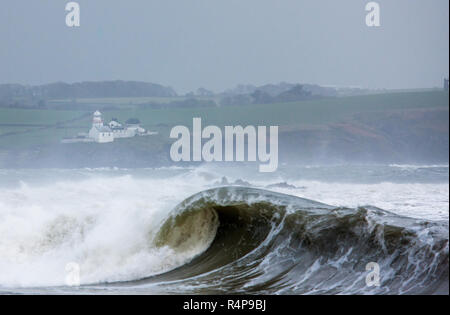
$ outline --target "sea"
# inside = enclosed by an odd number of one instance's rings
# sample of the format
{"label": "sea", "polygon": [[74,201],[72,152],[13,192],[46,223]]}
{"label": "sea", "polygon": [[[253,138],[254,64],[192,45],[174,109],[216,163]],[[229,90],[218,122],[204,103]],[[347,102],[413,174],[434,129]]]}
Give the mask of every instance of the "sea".
{"label": "sea", "polygon": [[204,164],[196,166],[135,169],[110,168],[82,169],[0,169],[0,294],[369,294],[449,294],[449,165],[281,165],[275,173],[259,173],[255,165]]}

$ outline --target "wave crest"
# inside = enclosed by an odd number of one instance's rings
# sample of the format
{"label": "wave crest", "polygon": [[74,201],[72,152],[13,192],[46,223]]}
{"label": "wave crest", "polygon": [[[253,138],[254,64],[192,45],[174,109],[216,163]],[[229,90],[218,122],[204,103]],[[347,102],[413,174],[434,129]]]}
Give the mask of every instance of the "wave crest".
{"label": "wave crest", "polygon": [[[198,213],[208,213],[210,217],[218,218],[217,234],[208,249],[188,263],[172,271],[143,281],[147,283],[163,283],[174,280],[181,281],[190,293],[221,293],[225,292],[244,293],[281,293],[294,294],[320,293],[325,294],[376,293],[425,293],[448,292],[448,224],[444,222],[434,222],[402,217],[373,207],[363,207],[356,209],[336,208],[309,200],[262,190],[238,187],[226,187],[205,191],[186,200],[177,207],[176,222],[188,222],[187,230],[194,234],[202,231],[205,220]],[[381,271],[381,287],[368,287],[365,282],[366,274],[365,265],[371,262],[379,263]],[[170,224],[171,233],[179,236],[178,228],[184,229],[183,225]],[[215,220],[207,230],[211,231],[216,225]],[[199,223],[200,229],[191,228]],[[197,238],[189,235],[188,240]]]}

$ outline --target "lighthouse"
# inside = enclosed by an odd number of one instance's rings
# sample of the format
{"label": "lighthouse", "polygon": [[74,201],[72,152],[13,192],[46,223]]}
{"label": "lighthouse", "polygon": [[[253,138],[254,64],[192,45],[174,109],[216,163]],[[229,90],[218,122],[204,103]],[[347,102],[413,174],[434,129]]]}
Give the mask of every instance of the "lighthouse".
{"label": "lighthouse", "polygon": [[102,114],[97,110],[93,115],[93,127],[102,127],[103,125]]}
{"label": "lighthouse", "polygon": [[113,132],[108,126],[104,126],[103,122],[102,115],[99,111],[96,111],[93,116],[93,121],[91,130],[89,132],[89,137],[93,139],[94,139],[95,142],[102,143],[114,142],[114,137]]}
{"label": "lighthouse", "polygon": [[65,138],[61,141],[65,143],[88,142],[105,143],[113,142],[117,138],[131,138],[137,136],[144,136],[156,134],[155,132],[149,132],[140,126],[138,119],[128,120],[126,125],[122,125],[115,117],[108,124],[104,124],[101,112],[97,110],[93,113],[92,120],[92,126],[88,133],[79,133],[76,138]]}

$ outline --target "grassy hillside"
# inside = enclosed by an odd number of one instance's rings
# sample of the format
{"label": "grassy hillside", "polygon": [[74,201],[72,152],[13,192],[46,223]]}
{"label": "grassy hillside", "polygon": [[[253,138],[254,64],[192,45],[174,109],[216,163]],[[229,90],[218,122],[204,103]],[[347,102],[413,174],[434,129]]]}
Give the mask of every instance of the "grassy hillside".
{"label": "grassy hillside", "polygon": [[30,146],[54,143],[58,143],[64,135],[65,130],[65,126],[78,120],[85,120],[91,113],[84,111],[46,110],[39,110],[35,109],[31,110],[25,109],[0,108],[0,149],[4,150],[18,148],[26,148]]}
{"label": "grassy hillside", "polygon": [[[448,93],[442,92],[411,92],[407,93],[383,94],[324,99],[289,103],[269,104],[204,108],[145,109],[127,108],[116,110],[103,111],[105,119],[118,118],[123,121],[131,117],[136,117],[140,119],[144,126],[151,127],[166,125],[172,126],[177,124],[190,125],[193,117],[202,117],[205,123],[222,126],[229,124],[242,124],[265,125],[270,124],[283,126],[309,124],[322,124],[339,121],[357,113],[371,112],[391,110],[405,110],[421,108],[443,108],[448,107]],[[88,125],[90,119],[87,119],[82,123]],[[115,103],[111,99],[111,104]]]}
{"label": "grassy hillside", "polygon": [[[108,120],[114,117],[124,121],[131,117],[139,118],[144,126],[148,128],[171,127],[178,124],[191,125],[193,117],[202,117],[204,124],[212,124],[221,126],[233,124],[272,125],[299,127],[306,125],[328,124],[343,121],[356,114],[385,111],[438,108],[448,108],[448,100],[449,94],[445,92],[411,92],[405,93],[382,94],[325,99],[288,103],[235,106],[211,108],[140,109],[128,108],[103,112],[104,119]],[[48,137],[55,141],[66,133],[86,130],[90,129],[91,118],[86,111],[68,110],[44,110],[8,109],[0,108],[0,130],[7,128],[29,129],[29,127],[47,127],[53,132],[45,132],[39,131],[39,138],[46,142],[43,138]],[[122,97],[117,99],[93,99],[88,101],[115,104],[123,101]],[[21,142],[21,136],[12,135],[6,142]],[[132,102],[144,102],[148,98],[132,98]],[[1,139],[0,143],[4,143],[5,139]]]}
{"label": "grassy hillside", "polygon": [[72,119],[76,118],[85,113],[85,111],[77,111],[55,110],[22,109],[6,108],[0,108],[0,125],[9,124],[14,124],[43,125],[47,125],[54,124],[58,122],[63,122]]}
{"label": "grassy hillside", "polygon": [[113,107],[123,109],[133,109],[139,105],[151,103],[168,103],[174,101],[186,99],[183,97],[173,97],[128,97],[106,98],[88,98],[66,99],[55,99],[47,101],[47,107],[55,109],[63,109],[69,107],[74,108],[79,107],[92,109],[96,107],[98,108]]}
{"label": "grassy hillside", "polygon": [[[356,154],[370,153],[373,147],[379,148],[380,154],[393,155],[397,147],[404,148],[405,152],[414,155],[416,146],[429,145],[426,149],[431,157],[439,155],[440,159],[448,149],[448,118],[449,96],[448,92],[438,91],[421,91],[333,98],[287,103],[203,108],[144,109],[134,106],[102,111],[106,122],[113,117],[123,121],[133,117],[138,118],[147,129],[159,131],[159,136],[147,137],[134,142],[129,139],[119,140],[120,144],[111,144],[128,150],[141,152],[145,148],[148,152],[157,147],[159,151],[172,142],[168,137],[171,128],[177,124],[191,126],[193,117],[202,117],[203,125],[212,124],[220,126],[229,125],[280,125],[280,144],[290,148],[299,148],[291,151],[293,157],[308,151],[312,158],[317,150],[322,150],[326,155],[331,145],[334,153],[343,150]],[[0,109],[0,151],[34,149],[58,145],[64,136],[74,136],[79,132],[87,132],[91,125],[92,110],[54,110]],[[114,104],[123,104],[124,99],[99,99],[85,100],[87,105],[90,101]],[[148,101],[147,99],[134,98],[126,101],[136,103]],[[105,146],[94,144],[85,144],[103,151]]]}

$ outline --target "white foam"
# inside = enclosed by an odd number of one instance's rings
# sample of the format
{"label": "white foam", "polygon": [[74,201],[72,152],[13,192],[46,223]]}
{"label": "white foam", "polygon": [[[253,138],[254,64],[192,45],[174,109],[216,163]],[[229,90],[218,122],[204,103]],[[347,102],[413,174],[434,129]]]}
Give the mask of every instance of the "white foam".
{"label": "white foam", "polygon": [[279,192],[294,195],[304,198],[310,199],[332,205],[353,208],[360,206],[374,206],[401,215],[423,219],[434,220],[449,220],[449,185],[438,183],[393,183],[387,182],[372,184],[338,183],[327,183],[316,181],[292,181],[288,183],[302,188],[297,189],[277,188],[271,189]]}
{"label": "white foam", "polygon": [[188,180],[181,176],[168,179],[137,179],[130,176],[92,178],[80,181],[61,181],[42,186],[22,184],[18,189],[0,189],[0,286],[11,287],[64,285],[66,276],[65,265],[74,261],[81,266],[81,284],[141,279],[154,274],[163,272],[183,264],[206,248],[195,248],[187,253],[175,253],[167,247],[155,248],[152,244],[152,238],[171,210],[186,197],[198,191],[192,177]]}

